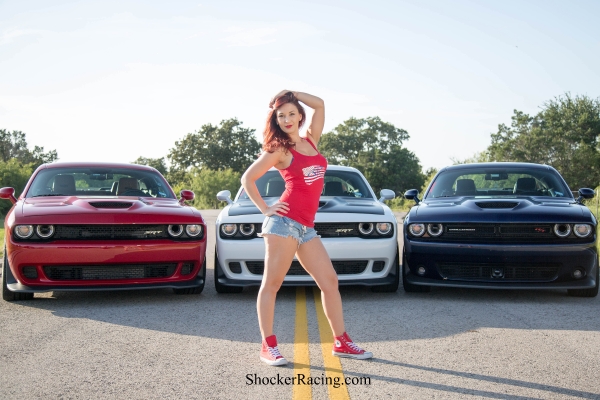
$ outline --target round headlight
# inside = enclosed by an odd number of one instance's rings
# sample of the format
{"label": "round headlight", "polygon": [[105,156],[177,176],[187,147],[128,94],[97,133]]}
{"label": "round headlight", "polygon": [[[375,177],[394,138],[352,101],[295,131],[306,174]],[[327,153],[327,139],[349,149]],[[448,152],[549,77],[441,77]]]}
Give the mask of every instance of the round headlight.
{"label": "round headlight", "polygon": [[184,230],[183,225],[169,225],[167,230],[169,235],[173,237],[177,237],[181,236]]}
{"label": "round headlight", "polygon": [[255,228],[254,224],[240,224],[240,233],[245,236],[250,236],[255,232]]}
{"label": "round headlight", "polygon": [[235,224],[222,224],[221,227],[221,231],[224,235],[229,236],[234,236],[237,231],[237,225]]}
{"label": "round headlight", "polygon": [[422,237],[425,232],[425,225],[423,224],[410,224],[408,228],[410,234],[417,237]]}
{"label": "round headlight", "polygon": [[584,238],[590,235],[592,231],[592,226],[588,224],[575,224],[573,230],[574,234],[580,238]]}
{"label": "round headlight", "polygon": [[53,225],[38,225],[36,228],[36,232],[39,237],[45,239],[50,237],[54,234],[55,230]]}
{"label": "round headlight", "polygon": [[443,232],[443,228],[442,224],[428,224],[427,229],[427,231],[431,237],[436,237],[440,236]]}
{"label": "round headlight", "polygon": [[391,230],[392,228],[392,224],[390,223],[377,223],[376,225],[376,229],[379,234],[384,235],[388,234]]}
{"label": "round headlight", "polygon": [[555,234],[559,237],[561,238],[565,238],[569,236],[571,232],[571,226],[568,224],[555,224],[553,229]]}
{"label": "round headlight", "polygon": [[191,237],[195,237],[199,236],[202,232],[202,225],[194,224],[190,225],[187,225],[185,231],[186,229],[186,234]]}
{"label": "round headlight", "polygon": [[31,225],[17,225],[15,228],[15,233],[18,237],[22,239],[26,239],[32,236],[34,232],[33,226]]}
{"label": "round headlight", "polygon": [[358,227],[359,231],[362,235],[368,235],[372,233],[374,228],[374,224],[372,223],[359,223]]}

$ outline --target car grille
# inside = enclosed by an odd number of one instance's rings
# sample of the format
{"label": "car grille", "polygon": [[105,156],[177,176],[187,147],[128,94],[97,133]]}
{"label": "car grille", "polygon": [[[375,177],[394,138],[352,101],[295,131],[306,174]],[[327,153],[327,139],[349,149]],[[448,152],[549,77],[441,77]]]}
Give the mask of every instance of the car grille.
{"label": "car grille", "polygon": [[471,243],[487,243],[506,242],[529,243],[568,243],[575,239],[562,239],[555,236],[553,232],[553,225],[549,224],[449,224],[444,226],[444,233],[438,238],[427,238],[427,240],[444,241],[463,241],[466,239]]}
{"label": "car grille", "polygon": [[359,237],[358,227],[358,223],[315,223],[315,229],[321,237]]}
{"label": "car grille", "polygon": [[126,202],[112,202],[106,201],[104,202],[90,202],[89,204],[96,208],[102,208],[121,209],[130,208],[133,204],[134,203]]}
{"label": "car grille", "polygon": [[489,209],[495,209],[512,208],[516,207],[519,203],[515,202],[476,202],[476,205],[480,207],[480,208]]}
{"label": "car grille", "polygon": [[169,238],[165,225],[140,225],[124,224],[122,225],[57,225],[55,233],[52,239],[57,240],[96,240],[119,239],[156,239]]}
{"label": "car grille", "polygon": [[[359,274],[365,271],[369,260],[337,260],[332,262],[333,266],[338,275],[355,274]],[[247,261],[246,265],[251,274],[262,275],[264,271],[264,261]],[[293,261],[287,275],[308,275],[308,274],[298,261]]]}
{"label": "car grille", "polygon": [[488,281],[509,280],[522,281],[520,280],[537,281],[551,281],[556,278],[561,264],[557,263],[529,264],[481,263],[442,262],[437,264],[440,275],[445,279],[454,280],[469,280]]}
{"label": "car grille", "polygon": [[49,279],[54,281],[73,280],[114,280],[154,278],[165,278],[173,275],[177,266],[176,262],[167,264],[128,264],[110,265],[88,266],[43,266],[44,272]]}

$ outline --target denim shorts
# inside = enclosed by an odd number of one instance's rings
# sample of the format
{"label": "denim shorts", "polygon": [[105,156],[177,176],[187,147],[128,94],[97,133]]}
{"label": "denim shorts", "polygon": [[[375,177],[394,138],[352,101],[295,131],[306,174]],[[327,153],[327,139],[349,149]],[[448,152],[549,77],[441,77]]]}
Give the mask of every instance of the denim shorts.
{"label": "denim shorts", "polygon": [[274,215],[266,217],[262,225],[262,232],[257,236],[261,237],[266,234],[271,234],[283,237],[288,237],[290,236],[297,240],[299,245],[303,244],[319,236],[314,228],[307,227],[287,217]]}

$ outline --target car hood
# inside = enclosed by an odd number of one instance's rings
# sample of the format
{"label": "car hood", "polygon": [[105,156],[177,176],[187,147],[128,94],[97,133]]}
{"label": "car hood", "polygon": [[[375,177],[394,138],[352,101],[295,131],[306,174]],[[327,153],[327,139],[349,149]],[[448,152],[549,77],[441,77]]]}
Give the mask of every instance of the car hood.
{"label": "car hood", "polygon": [[412,208],[408,216],[411,222],[479,222],[483,223],[496,222],[588,222],[592,221],[590,214],[585,207],[571,200],[542,199],[524,198],[496,199],[460,198],[452,200],[443,200],[424,201]]}
{"label": "car hood", "polygon": [[[182,205],[175,199],[160,199],[136,197],[86,197],[63,196],[48,198],[28,198],[21,200],[21,207],[17,208],[16,218],[26,218],[35,217],[43,219],[45,223],[117,223],[162,222],[181,223],[196,220],[202,220],[199,212],[191,207]],[[129,204],[128,208],[119,208]]]}
{"label": "car hood", "polygon": [[[384,215],[385,211],[383,205],[376,200],[351,198],[345,197],[321,197],[318,213],[346,213],[367,214]],[[228,216],[236,216],[254,214],[262,214],[251,200],[239,200],[229,207],[228,212]],[[273,198],[265,200],[269,206],[274,203],[279,199]]]}

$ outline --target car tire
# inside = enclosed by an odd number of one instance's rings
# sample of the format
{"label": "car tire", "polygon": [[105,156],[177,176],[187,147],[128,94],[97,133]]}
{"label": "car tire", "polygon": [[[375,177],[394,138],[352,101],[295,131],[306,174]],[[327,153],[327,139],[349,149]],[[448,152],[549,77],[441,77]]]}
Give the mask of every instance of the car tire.
{"label": "car tire", "polygon": [[203,282],[200,286],[189,288],[174,288],[173,290],[175,294],[180,295],[200,294],[203,290],[205,285],[206,275],[206,257],[205,255],[204,261],[201,268],[200,274],[203,278]]}
{"label": "car tire", "polygon": [[9,268],[7,255],[6,248],[4,248],[3,258],[2,277],[2,296],[3,300],[8,301],[14,301],[29,300],[33,299],[34,295],[33,293],[23,293],[13,292],[8,289],[7,284],[8,284],[7,279],[8,270]]}
{"label": "car tire", "polygon": [[402,278],[403,286],[405,292],[414,293],[421,293],[430,292],[431,286],[417,285],[412,284],[405,279],[406,275],[408,275],[409,271],[408,264],[406,260],[406,254],[403,250],[402,274]]}
{"label": "car tire", "polygon": [[599,287],[599,272],[600,266],[596,268],[596,284],[594,288],[586,289],[568,289],[567,292],[569,296],[578,297],[595,297],[598,295]]}
{"label": "car tire", "polygon": [[371,287],[371,292],[382,293],[386,293],[395,292],[398,290],[400,278],[399,252],[398,248],[397,250],[396,256],[394,260],[395,270],[395,278],[393,282],[389,284],[384,285],[380,285]]}
{"label": "car tire", "polygon": [[240,293],[243,291],[243,287],[234,286],[230,286],[222,284],[218,281],[218,277],[223,274],[217,255],[216,249],[215,248],[214,265],[214,282],[216,291],[221,294],[232,293]]}

